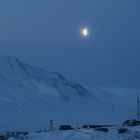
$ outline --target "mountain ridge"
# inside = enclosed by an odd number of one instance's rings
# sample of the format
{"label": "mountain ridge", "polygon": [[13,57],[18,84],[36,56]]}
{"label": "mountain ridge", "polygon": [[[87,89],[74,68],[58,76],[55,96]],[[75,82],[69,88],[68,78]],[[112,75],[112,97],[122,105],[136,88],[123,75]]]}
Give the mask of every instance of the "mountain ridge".
{"label": "mountain ridge", "polygon": [[[90,96],[90,92],[85,88],[82,85],[68,81],[66,78],[59,73],[55,72],[51,72],[44,69],[40,67],[36,67],[25,63],[19,60],[18,58],[9,56],[0,56],[0,85],[1,83],[0,89],[6,92],[7,91],[10,93],[10,92],[15,91],[13,94],[14,96],[18,90],[18,98],[20,97],[24,98],[22,94],[19,94],[21,90],[21,93],[24,89],[26,93],[27,92],[35,92],[38,97],[39,98],[46,97],[46,95],[52,96],[56,96],[61,98],[65,100],[69,100],[69,99],[74,97],[72,96],[86,97]],[[0,97],[4,99],[5,98],[6,100],[6,97]],[[10,90],[11,88],[11,91],[8,91],[8,87]],[[7,100],[12,100],[8,98]],[[23,95],[25,96],[27,96],[28,95]],[[27,99],[28,101],[28,98],[26,97]],[[7,87],[7,88],[3,88],[6,87]],[[38,91],[38,95],[37,93]]]}

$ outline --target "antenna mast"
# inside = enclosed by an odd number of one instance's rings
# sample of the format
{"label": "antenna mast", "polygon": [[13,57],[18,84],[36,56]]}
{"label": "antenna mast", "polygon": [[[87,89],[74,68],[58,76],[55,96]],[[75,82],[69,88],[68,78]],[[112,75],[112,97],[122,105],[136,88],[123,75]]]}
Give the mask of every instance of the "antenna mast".
{"label": "antenna mast", "polygon": [[137,120],[140,121],[140,99],[139,94],[138,92],[137,99]]}

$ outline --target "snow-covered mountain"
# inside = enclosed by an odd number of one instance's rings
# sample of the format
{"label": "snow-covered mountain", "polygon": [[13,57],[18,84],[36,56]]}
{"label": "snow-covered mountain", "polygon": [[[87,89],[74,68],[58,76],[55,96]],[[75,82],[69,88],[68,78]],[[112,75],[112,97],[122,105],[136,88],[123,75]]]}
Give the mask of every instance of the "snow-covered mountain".
{"label": "snow-covered mountain", "polygon": [[113,123],[114,121],[118,122],[123,119],[133,117],[135,111],[132,106],[128,108],[127,104],[123,103],[123,99],[110,94],[102,89],[96,88],[91,89],[76,83],[70,81],[60,74],[55,72],[51,72],[39,67],[36,67],[25,63],[16,58],[8,56],[0,56],[0,109],[1,117],[0,122],[2,130],[6,128],[12,129],[13,128],[29,128],[29,127],[33,129],[43,125],[50,119],[56,120],[56,123],[69,123],[78,124],[94,122],[106,122]]}
{"label": "snow-covered mountain", "polygon": [[10,103],[14,104],[17,106],[24,106],[24,105],[29,108],[41,100],[40,104],[45,103],[49,95],[51,97],[56,97],[60,98],[64,100],[67,100],[74,97],[74,98],[77,97],[81,98],[90,96],[90,92],[89,91],[79,84],[73,83],[65,79],[61,74],[54,72],[50,72],[44,69],[32,66],[20,61],[19,59],[13,57],[7,56],[0,56],[0,98],[1,102]]}

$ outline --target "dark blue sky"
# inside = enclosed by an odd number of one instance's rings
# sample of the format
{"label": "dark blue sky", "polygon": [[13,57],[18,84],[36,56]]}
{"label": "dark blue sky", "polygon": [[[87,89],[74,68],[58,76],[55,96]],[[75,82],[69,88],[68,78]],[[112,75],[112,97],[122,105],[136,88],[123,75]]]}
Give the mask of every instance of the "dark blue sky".
{"label": "dark blue sky", "polygon": [[[0,54],[16,56],[25,61],[31,64],[44,67],[50,70],[57,71],[63,74],[70,79],[92,85],[101,85],[123,87],[140,87],[140,14],[140,0],[0,0]],[[81,38],[79,31],[81,27],[86,26],[90,27],[91,33],[90,37],[86,39]]]}

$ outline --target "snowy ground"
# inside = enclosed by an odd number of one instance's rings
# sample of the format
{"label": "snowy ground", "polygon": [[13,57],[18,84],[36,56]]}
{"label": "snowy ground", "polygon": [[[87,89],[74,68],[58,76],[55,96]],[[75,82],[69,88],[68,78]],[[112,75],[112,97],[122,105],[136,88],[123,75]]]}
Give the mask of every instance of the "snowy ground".
{"label": "snowy ground", "polygon": [[48,132],[40,133],[33,133],[28,136],[28,140],[140,140],[140,127],[129,128],[129,131],[127,133],[123,134],[118,134],[118,127],[110,128],[108,133],[98,132],[97,132],[93,130],[87,130],[83,129],[77,130],[61,131]]}

